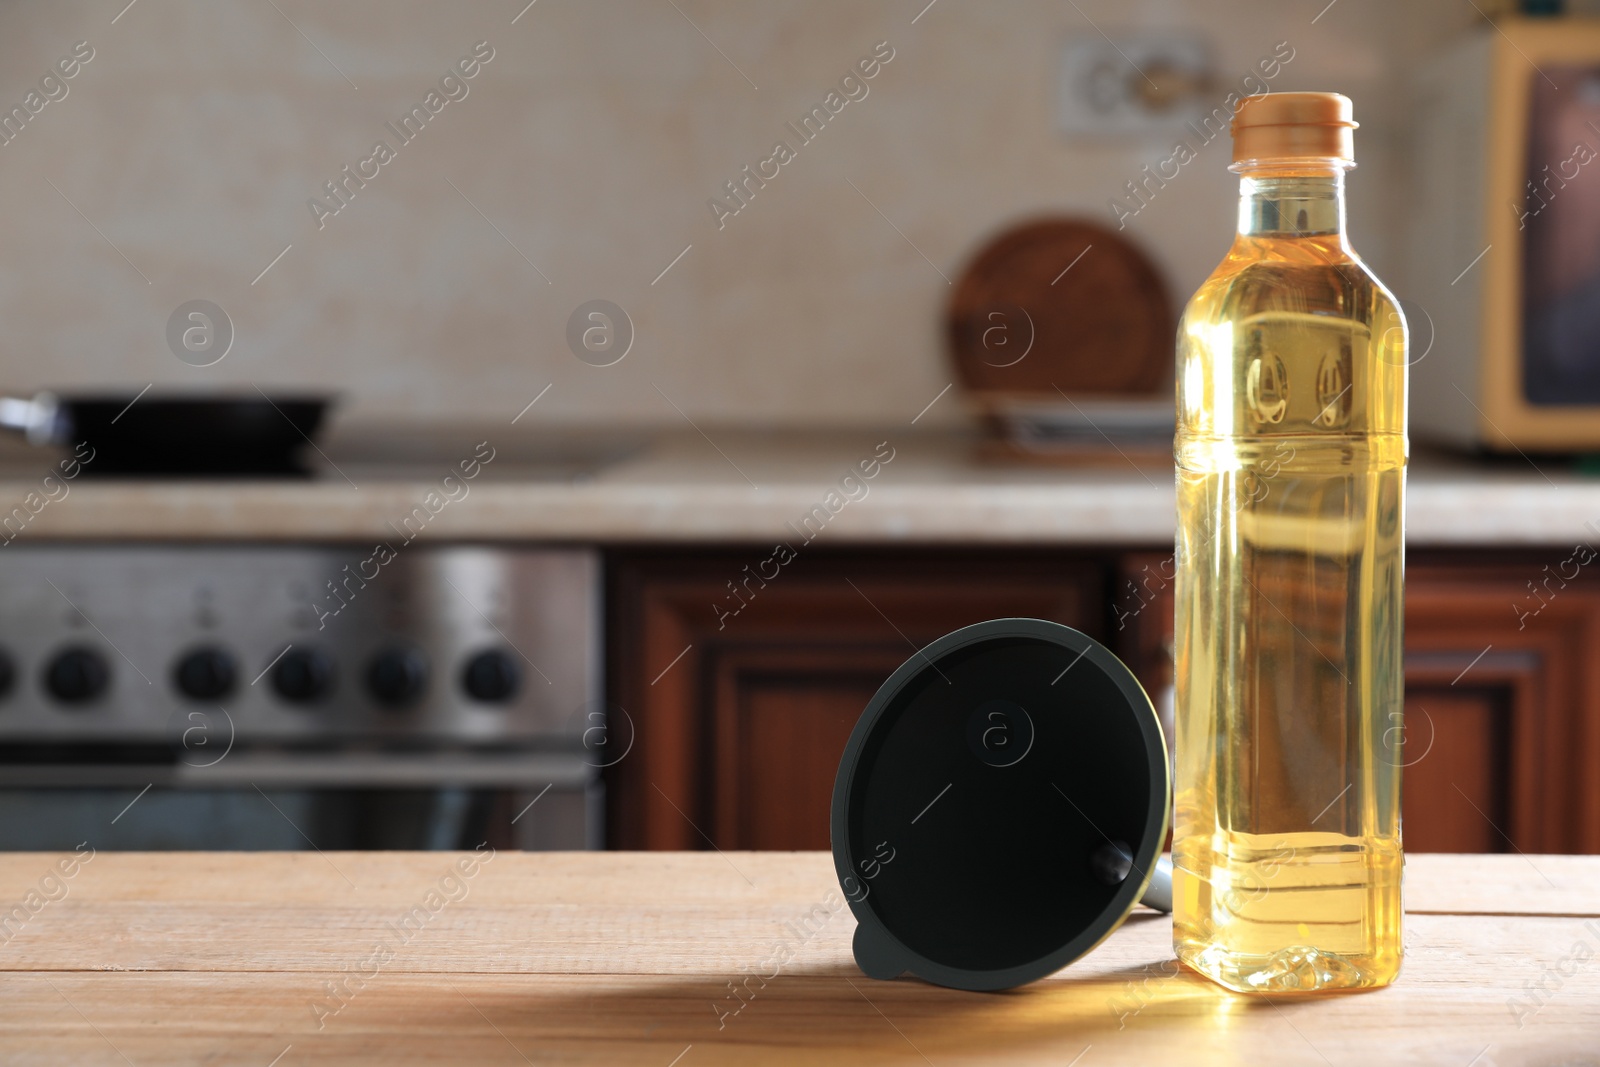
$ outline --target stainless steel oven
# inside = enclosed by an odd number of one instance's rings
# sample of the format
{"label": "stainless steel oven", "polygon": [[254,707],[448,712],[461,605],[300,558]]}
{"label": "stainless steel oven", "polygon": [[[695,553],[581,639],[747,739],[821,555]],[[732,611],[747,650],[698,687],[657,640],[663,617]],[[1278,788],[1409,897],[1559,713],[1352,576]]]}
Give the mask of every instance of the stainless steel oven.
{"label": "stainless steel oven", "polygon": [[7,545],[0,553],[0,849],[123,848],[247,849],[460,848],[488,841],[501,848],[599,848],[602,822],[600,770],[632,744],[607,714],[601,695],[599,561],[591,550],[383,544],[376,546]]}

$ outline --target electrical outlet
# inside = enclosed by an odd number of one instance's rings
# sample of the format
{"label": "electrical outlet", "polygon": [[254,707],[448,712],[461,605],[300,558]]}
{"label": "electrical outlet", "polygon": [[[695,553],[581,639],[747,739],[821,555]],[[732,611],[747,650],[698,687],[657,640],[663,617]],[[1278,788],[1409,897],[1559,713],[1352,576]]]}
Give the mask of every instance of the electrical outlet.
{"label": "electrical outlet", "polygon": [[1113,39],[1097,35],[1073,38],[1063,48],[1059,97],[1059,124],[1067,136],[1148,137],[1172,133],[1205,113],[1203,102],[1214,77],[1208,42],[1197,34],[1163,32],[1130,34]]}

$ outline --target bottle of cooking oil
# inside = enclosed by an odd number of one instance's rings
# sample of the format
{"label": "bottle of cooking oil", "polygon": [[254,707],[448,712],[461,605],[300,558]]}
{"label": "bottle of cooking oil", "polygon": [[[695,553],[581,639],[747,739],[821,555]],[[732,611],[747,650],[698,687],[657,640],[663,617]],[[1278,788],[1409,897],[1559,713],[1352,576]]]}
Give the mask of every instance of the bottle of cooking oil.
{"label": "bottle of cooking oil", "polygon": [[1180,325],[1177,358],[1176,786],[1174,836],[1174,941],[1181,962],[1233,990],[1285,993],[1376,987],[1392,982],[1401,964],[1401,769],[1403,525],[1407,329],[1398,304],[1353,252],[1345,235],[1344,174],[1353,167],[1351,102],[1336,93],[1274,93],[1250,99],[1235,113],[1233,170],[1242,178],[1237,236],[1225,259],[1189,302]]}

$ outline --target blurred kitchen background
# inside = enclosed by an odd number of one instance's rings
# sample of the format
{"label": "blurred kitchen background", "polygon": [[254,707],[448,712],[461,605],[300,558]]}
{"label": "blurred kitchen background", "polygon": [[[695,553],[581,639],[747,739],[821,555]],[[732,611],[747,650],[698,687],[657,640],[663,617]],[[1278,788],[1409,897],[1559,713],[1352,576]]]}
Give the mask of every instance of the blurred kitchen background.
{"label": "blurred kitchen background", "polygon": [[[1236,92],[1333,89],[1355,100],[1357,168],[1349,181],[1350,237],[1412,318],[1417,445],[1408,518],[1408,722],[1385,735],[1386,756],[1407,765],[1407,846],[1435,851],[1600,851],[1599,583],[1586,571],[1600,513],[1597,334],[1580,322],[1578,368],[1533,325],[1578,300],[1596,265],[1565,245],[1523,275],[1535,205],[1554,231],[1588,235],[1599,181],[1560,137],[1600,114],[1600,30],[1583,5],[1355,0],[934,0],[481,0],[471,3],[275,0],[6,0],[0,27],[0,421],[16,428],[0,448],[0,847],[471,847],[823,848],[834,768],[856,715],[887,674],[917,646],[969,621],[1011,614],[1058,619],[1111,643],[1170,716],[1172,319],[1230,243],[1237,195],[1226,132],[1207,143],[1204,122]],[[1041,345],[1026,364],[986,339],[991,307],[1030,310],[998,344]],[[261,418],[285,439],[234,462],[222,441]],[[131,451],[170,431],[165,453],[142,467]],[[185,398],[241,404],[205,411],[156,406]]]}
{"label": "blurred kitchen background", "polygon": [[[1293,50],[1273,89],[1340,89],[1358,102],[1360,168],[1351,184],[1352,238],[1383,279],[1402,287],[1409,77],[1426,57],[1479,20],[1471,4],[1341,0],[1313,25],[1316,3],[1013,2],[997,5],[941,0],[912,24],[903,4],[824,2],[763,4],[539,1],[512,26],[519,4],[241,2],[209,5],[140,0],[113,25],[99,2],[0,6],[0,102],[12,107],[77,40],[88,40],[95,57],[0,155],[0,189],[19,207],[0,216],[0,242],[14,266],[0,283],[1,373],[9,388],[282,386],[340,391],[343,418],[499,420],[553,381],[538,414],[542,424],[682,426],[656,385],[696,421],[756,426],[876,425],[911,417],[949,381],[939,326],[951,279],[995,230],[1028,215],[1070,213],[1117,225],[1107,203],[1146,165],[1170,155],[1171,128],[1147,137],[1063,134],[1063,48],[1107,34],[1190,36],[1206,48],[1217,103],[1283,41]],[[1230,236],[1236,184],[1222,137],[1128,224],[1126,233],[1162,270],[1175,306],[1210,272]],[[881,40],[895,56],[815,142],[720,230],[706,202],[777,141]],[[480,40],[495,57],[398,157],[319,230],[306,202],[358,160]],[[630,356],[604,374],[572,358],[564,341],[568,314],[596,297],[624,307],[638,336]],[[197,369],[171,358],[163,328],[174,307],[196,298],[224,307],[237,330],[233,351],[218,365]],[[918,425],[960,425],[960,404],[941,404]]]}

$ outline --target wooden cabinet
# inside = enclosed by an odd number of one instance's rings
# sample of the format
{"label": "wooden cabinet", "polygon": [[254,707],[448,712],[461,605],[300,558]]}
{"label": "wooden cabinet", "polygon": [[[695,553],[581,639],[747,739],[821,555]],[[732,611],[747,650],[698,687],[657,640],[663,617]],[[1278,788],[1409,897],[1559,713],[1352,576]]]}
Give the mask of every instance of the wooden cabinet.
{"label": "wooden cabinet", "polygon": [[887,676],[922,645],[960,626],[1005,615],[1047,618],[1105,637],[1105,561],[1041,552],[807,554],[790,561],[770,581],[748,576],[774,570],[760,565],[770,552],[622,555],[610,567],[610,694],[634,725],[634,747],[608,777],[608,844],[621,848],[827,849],[832,782],[848,736],[867,701]]}
{"label": "wooden cabinet", "polygon": [[[615,848],[811,849],[828,847],[828,811],[838,758],[862,708],[891,671],[925,643],[964,624],[1008,615],[1058,620],[1100,638],[1130,665],[1161,709],[1171,681],[1171,562],[1167,553],[990,549],[967,551],[877,550],[806,554],[776,567],[769,551],[618,552],[609,565],[609,686],[616,720],[631,723],[629,755],[608,770],[608,843]],[[1385,736],[1386,754],[1405,762],[1404,829],[1410,851],[1600,853],[1600,578],[1552,578],[1569,552],[1411,553],[1407,571],[1406,722]]]}
{"label": "wooden cabinet", "polygon": [[1572,580],[1546,579],[1570,553],[1557,550],[1506,557],[1417,554],[1407,570],[1404,825],[1407,846],[1417,851],[1522,852],[1600,852],[1600,648],[1600,581],[1581,572]]}

